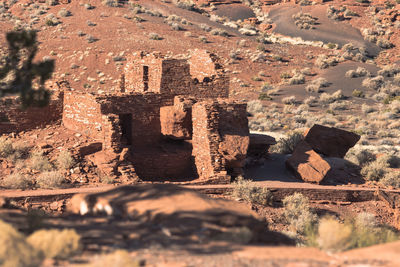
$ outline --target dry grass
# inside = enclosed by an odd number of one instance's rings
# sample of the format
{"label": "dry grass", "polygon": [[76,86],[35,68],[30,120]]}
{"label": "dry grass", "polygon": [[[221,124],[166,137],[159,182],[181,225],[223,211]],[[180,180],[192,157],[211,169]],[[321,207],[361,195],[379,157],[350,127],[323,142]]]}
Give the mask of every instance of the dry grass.
{"label": "dry grass", "polygon": [[326,251],[332,252],[336,252],[345,250],[349,248],[351,244],[352,228],[350,225],[339,223],[335,218],[331,217],[325,217],[320,220],[318,228],[318,235],[317,242],[320,248]]}
{"label": "dry grass", "polygon": [[286,105],[294,105],[296,102],[296,97],[294,96],[290,96],[282,98],[282,103],[284,103]]}
{"label": "dry grass", "polygon": [[305,89],[306,89],[307,92],[321,92],[321,90],[323,87],[327,87],[329,86],[329,82],[324,78],[320,77],[320,78],[315,79],[310,82],[311,83],[307,85]]}
{"label": "dry grass", "polygon": [[288,132],[287,137],[281,138],[279,139],[275,145],[271,146],[270,151],[275,153],[284,154],[289,154],[293,153],[294,150],[298,143],[304,139],[304,136],[302,132],[294,131],[292,132]]}
{"label": "dry grass", "polygon": [[75,163],[75,162],[70,152],[65,150],[60,152],[57,158],[57,166],[61,169],[67,170],[71,168],[72,168]]}
{"label": "dry grass", "polygon": [[13,189],[26,189],[32,186],[32,177],[26,174],[22,174],[17,172],[13,172],[15,173],[6,176],[1,180],[0,185],[6,188]]}
{"label": "dry grass", "polygon": [[49,172],[44,172],[39,175],[36,179],[36,184],[41,188],[49,188],[51,189],[58,188],[62,187],[63,182],[65,181],[65,177],[64,176],[61,172],[55,171],[47,171]]}
{"label": "dry grass", "polygon": [[31,168],[42,172],[45,171],[49,171],[53,170],[53,166],[52,165],[46,156],[44,156],[42,151],[36,151],[32,153],[30,160],[30,166]]}
{"label": "dry grass", "polygon": [[0,220],[0,265],[4,267],[35,267],[40,266],[43,258],[41,254],[34,247],[27,243],[23,235],[20,233],[13,227],[11,225]]}
{"label": "dry grass", "polygon": [[288,196],[283,199],[284,212],[284,216],[289,225],[290,230],[297,233],[302,234],[306,232],[307,227],[308,227],[316,222],[317,218],[316,216],[309,206],[309,202],[308,198],[303,195],[299,193],[295,193],[294,195]]}
{"label": "dry grass", "polygon": [[50,229],[52,230],[39,230],[35,232],[27,238],[27,242],[33,247],[34,247],[40,251],[44,254],[46,258],[57,259],[67,259],[79,253],[81,250],[80,236],[74,230],[70,229],[66,229],[62,230]]}
{"label": "dry grass", "polygon": [[376,160],[365,165],[361,170],[361,175],[367,180],[374,181],[378,181],[382,178],[384,177],[387,172],[387,169],[390,165],[386,162]]}
{"label": "dry grass", "polygon": [[267,205],[272,205],[272,194],[267,188],[263,187],[259,187],[254,184],[254,182],[247,180],[240,176],[235,181],[233,184],[233,188],[232,195],[234,198],[238,198],[254,204]]}

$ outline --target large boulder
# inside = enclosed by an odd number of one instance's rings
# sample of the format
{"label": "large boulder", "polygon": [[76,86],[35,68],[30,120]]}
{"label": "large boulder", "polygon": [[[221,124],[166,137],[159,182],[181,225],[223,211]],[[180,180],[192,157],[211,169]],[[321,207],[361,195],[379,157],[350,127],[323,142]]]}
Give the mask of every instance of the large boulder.
{"label": "large boulder", "polygon": [[329,157],[337,157],[342,158],[346,155],[347,151],[357,143],[360,138],[360,136],[354,133],[339,129],[324,126],[316,124],[305,133],[305,141],[317,152]]}
{"label": "large boulder", "polygon": [[286,166],[290,169],[301,179],[306,182],[317,183],[321,183],[327,175],[331,168],[328,162],[323,159],[318,153],[316,153],[308,143],[302,140],[296,147],[292,155],[288,158],[286,162]]}

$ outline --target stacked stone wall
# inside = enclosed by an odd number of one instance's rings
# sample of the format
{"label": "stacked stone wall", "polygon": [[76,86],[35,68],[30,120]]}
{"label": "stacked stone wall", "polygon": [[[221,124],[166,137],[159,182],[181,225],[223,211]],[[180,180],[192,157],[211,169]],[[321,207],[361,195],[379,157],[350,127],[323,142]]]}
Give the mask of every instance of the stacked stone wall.
{"label": "stacked stone wall", "polygon": [[96,140],[104,140],[103,127],[103,121],[99,103],[97,103],[95,95],[88,93],[83,93],[72,91],[64,91],[64,98],[63,123],[66,128],[67,128],[75,131],[82,134],[90,137]]}
{"label": "stacked stone wall", "polygon": [[54,93],[48,105],[44,107],[31,107],[26,109],[22,109],[19,97],[4,97],[0,99],[0,134],[15,132],[25,131],[37,128],[43,127],[50,124],[60,122],[62,117],[63,101],[63,93]]}

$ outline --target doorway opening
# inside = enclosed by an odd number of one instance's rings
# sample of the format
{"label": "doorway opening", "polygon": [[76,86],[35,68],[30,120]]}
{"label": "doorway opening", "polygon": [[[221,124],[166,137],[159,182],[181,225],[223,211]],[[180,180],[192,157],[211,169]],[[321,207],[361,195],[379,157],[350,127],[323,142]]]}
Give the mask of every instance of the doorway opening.
{"label": "doorway opening", "polygon": [[132,114],[120,114],[119,116],[121,131],[121,143],[127,145],[132,145]]}

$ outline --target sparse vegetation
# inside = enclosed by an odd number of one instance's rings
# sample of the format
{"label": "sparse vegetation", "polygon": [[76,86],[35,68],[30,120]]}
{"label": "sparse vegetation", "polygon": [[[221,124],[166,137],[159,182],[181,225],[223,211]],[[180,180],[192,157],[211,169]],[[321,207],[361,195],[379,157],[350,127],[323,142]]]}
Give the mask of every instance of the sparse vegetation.
{"label": "sparse vegetation", "polygon": [[304,139],[304,137],[303,133],[297,131],[293,131],[288,133],[287,136],[278,140],[277,144],[271,146],[270,151],[276,153],[285,154],[289,154],[293,153],[294,150],[298,143]]}
{"label": "sparse vegetation", "polygon": [[308,198],[303,195],[299,193],[295,193],[295,194],[288,196],[283,199],[284,212],[284,216],[286,220],[289,224],[289,229],[293,232],[300,234],[305,234],[307,228],[311,226],[317,222],[317,217],[310,207]]}
{"label": "sparse vegetation", "polygon": [[80,236],[76,232],[76,231],[71,229],[67,229],[61,230],[52,229],[50,230],[39,230],[35,232],[27,238],[27,242],[33,247],[40,251],[44,254],[46,258],[53,259],[67,259],[79,253],[81,250]]}
{"label": "sparse vegetation", "polygon": [[13,189],[25,189],[29,188],[32,184],[32,179],[29,175],[17,172],[14,172],[14,173],[4,177],[1,181],[0,179],[0,185],[6,188]]}
{"label": "sparse vegetation", "polygon": [[30,167],[33,169],[40,171],[49,171],[53,170],[53,167],[47,157],[45,157],[42,151],[35,151],[31,154],[30,161]]}
{"label": "sparse vegetation", "polygon": [[300,12],[292,16],[293,20],[294,18],[295,24],[296,26],[301,29],[312,29],[316,28],[313,26],[317,24],[317,18],[311,16],[311,14],[307,13]]}
{"label": "sparse vegetation", "polygon": [[25,241],[25,237],[20,233],[11,225],[0,220],[0,262],[1,266],[8,267],[33,267],[40,266],[42,261],[42,255],[38,252],[34,246],[32,246]]}
{"label": "sparse vegetation", "polygon": [[41,188],[48,188],[52,189],[56,188],[60,188],[65,180],[64,176],[61,172],[57,171],[47,171],[42,173],[38,176],[36,180],[36,184]]}
{"label": "sparse vegetation", "polygon": [[254,204],[267,205],[272,205],[272,194],[268,189],[264,187],[260,187],[256,186],[253,182],[249,180],[245,180],[243,177],[239,176],[233,184],[233,188],[232,195],[234,198],[238,198]]}
{"label": "sparse vegetation", "polygon": [[284,103],[286,105],[294,105],[296,102],[296,97],[294,96],[290,96],[282,98],[282,103]]}
{"label": "sparse vegetation", "polygon": [[329,86],[329,82],[324,78],[320,77],[320,78],[315,79],[310,82],[305,88],[307,92],[321,92],[321,89]]}
{"label": "sparse vegetation", "polygon": [[162,40],[162,37],[160,36],[156,33],[150,33],[149,36],[150,39],[153,40]]}
{"label": "sparse vegetation", "polygon": [[70,152],[69,152],[65,150],[60,152],[57,158],[57,166],[61,169],[70,169],[75,163],[75,162]]}

